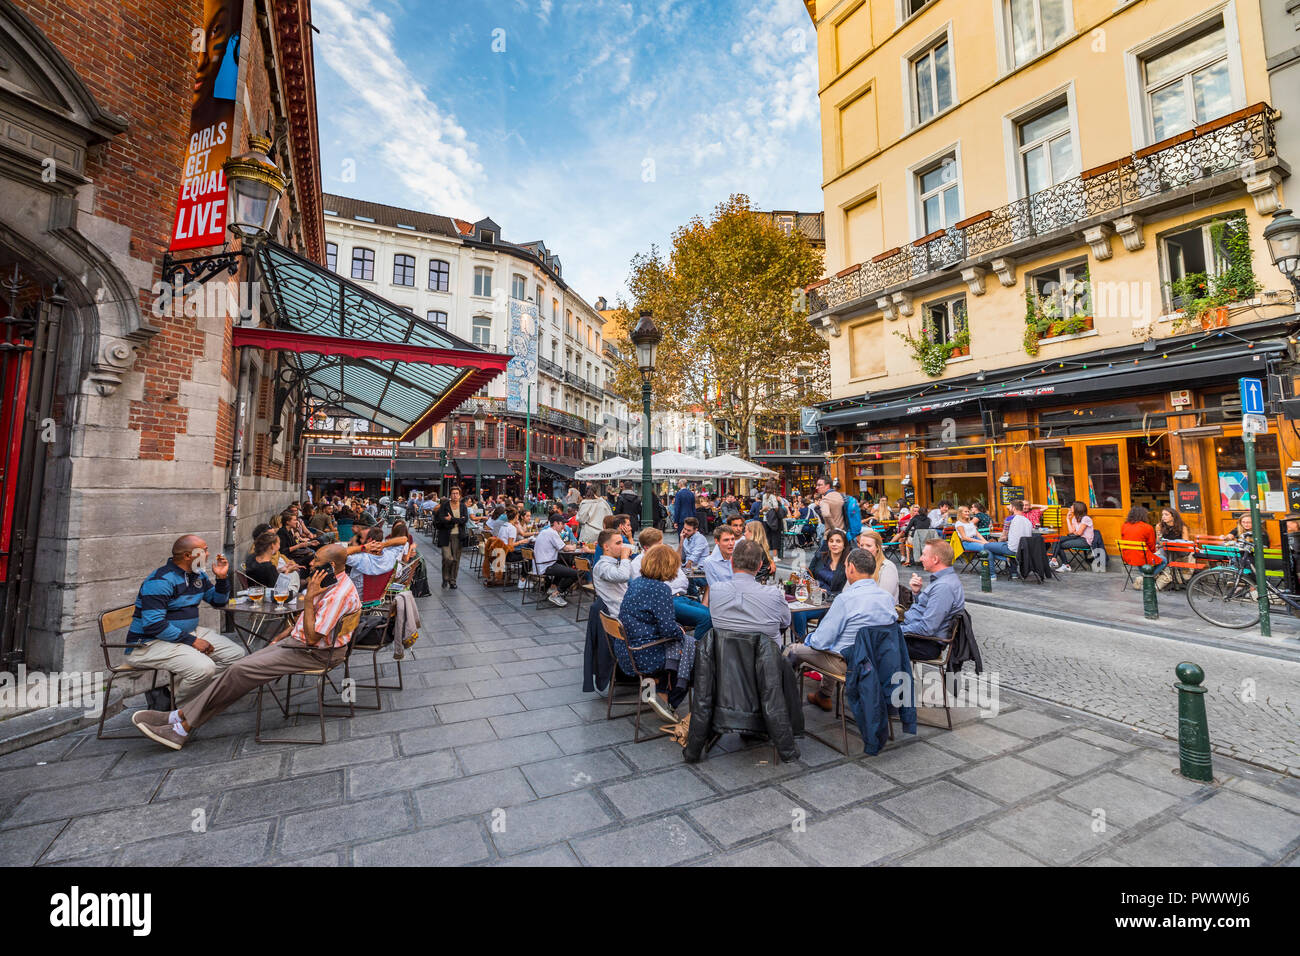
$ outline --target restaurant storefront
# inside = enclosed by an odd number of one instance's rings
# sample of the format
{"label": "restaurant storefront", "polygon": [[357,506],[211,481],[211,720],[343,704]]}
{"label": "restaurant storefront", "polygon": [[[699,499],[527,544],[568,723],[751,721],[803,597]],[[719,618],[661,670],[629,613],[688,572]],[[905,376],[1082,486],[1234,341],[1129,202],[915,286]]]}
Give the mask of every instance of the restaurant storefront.
{"label": "restaurant storefront", "polygon": [[1294,410],[1291,366],[1284,338],[1245,340],[1153,355],[1138,347],[1079,356],[1077,369],[1052,375],[1045,369],[1009,369],[993,381],[945,381],[945,396],[883,395],[878,403],[848,407],[827,402],[820,421],[835,452],[833,474],[864,503],[885,494],[893,505],[911,495],[927,510],[944,500],[963,504],[979,500],[999,522],[1006,516],[1005,499],[1022,495],[1032,504],[1069,506],[1084,501],[1111,552],[1130,507],[1141,504],[1158,520],[1161,508],[1178,509],[1191,534],[1223,534],[1249,508],[1237,386],[1240,377],[1264,379],[1270,386],[1270,433],[1257,437],[1257,474],[1261,511],[1277,518],[1300,503],[1300,478],[1289,484],[1284,472],[1300,458],[1300,433],[1286,413]]}

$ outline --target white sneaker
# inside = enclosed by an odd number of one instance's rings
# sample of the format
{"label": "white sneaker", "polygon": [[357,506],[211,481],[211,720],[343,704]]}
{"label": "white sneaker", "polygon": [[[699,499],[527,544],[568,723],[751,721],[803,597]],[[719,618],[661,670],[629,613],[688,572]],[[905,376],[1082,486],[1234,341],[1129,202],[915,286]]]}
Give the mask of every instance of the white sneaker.
{"label": "white sneaker", "polygon": [[547,600],[556,607],[565,607],[569,603],[557,593],[552,593],[548,595]]}
{"label": "white sneaker", "polygon": [[517,586],[519,590],[523,590],[527,587],[527,582],[522,578],[518,581]]}
{"label": "white sneaker", "polygon": [[1053,570],[1059,573],[1066,573],[1072,570],[1069,564],[1062,564],[1058,566],[1054,565]]}
{"label": "white sneaker", "polygon": [[657,693],[654,693],[647,702],[650,706],[657,713],[666,720],[675,723],[680,720],[677,714],[661,699]]}
{"label": "white sneaker", "polygon": [[1055,559],[1050,559],[1049,563],[1052,569],[1056,570],[1059,566],[1059,562]]}

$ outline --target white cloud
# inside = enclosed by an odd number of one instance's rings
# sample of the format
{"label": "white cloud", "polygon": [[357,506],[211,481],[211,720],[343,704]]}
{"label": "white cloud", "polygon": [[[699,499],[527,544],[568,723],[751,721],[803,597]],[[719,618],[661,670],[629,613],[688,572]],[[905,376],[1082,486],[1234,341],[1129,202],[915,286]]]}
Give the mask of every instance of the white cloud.
{"label": "white cloud", "polygon": [[343,102],[319,102],[319,108],[341,127],[349,143],[344,158],[354,158],[361,189],[342,183],[328,169],[324,171],[326,188],[365,194],[366,177],[395,177],[410,198],[400,204],[473,220],[482,216],[473,195],[484,174],[476,155],[477,147],[453,114],[434,103],[421,83],[395,50],[393,22],[367,0],[317,0],[313,7],[314,21],[321,32],[314,39],[316,54],[347,87],[350,94]]}

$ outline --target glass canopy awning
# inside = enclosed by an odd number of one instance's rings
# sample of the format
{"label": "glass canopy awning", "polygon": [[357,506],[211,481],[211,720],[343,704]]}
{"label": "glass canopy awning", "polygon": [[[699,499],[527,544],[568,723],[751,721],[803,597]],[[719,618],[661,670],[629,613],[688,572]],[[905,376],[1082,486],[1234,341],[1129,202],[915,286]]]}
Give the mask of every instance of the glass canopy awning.
{"label": "glass canopy awning", "polygon": [[298,371],[302,383],[326,415],[371,420],[380,433],[407,442],[428,429],[507,368],[511,355],[484,351],[407,310],[271,241],[257,251],[258,270],[273,311],[270,326],[234,326],[232,345],[283,351]]}

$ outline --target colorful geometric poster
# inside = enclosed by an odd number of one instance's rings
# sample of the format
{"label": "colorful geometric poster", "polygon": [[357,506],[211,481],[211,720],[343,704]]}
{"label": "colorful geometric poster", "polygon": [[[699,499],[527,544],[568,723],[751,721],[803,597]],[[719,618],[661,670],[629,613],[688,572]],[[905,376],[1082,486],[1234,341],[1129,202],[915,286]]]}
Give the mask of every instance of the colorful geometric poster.
{"label": "colorful geometric poster", "polygon": [[[1226,511],[1243,511],[1249,509],[1249,494],[1245,471],[1219,471],[1218,476],[1221,502],[1220,509]],[[1257,470],[1257,495],[1262,501],[1270,489],[1267,471]]]}
{"label": "colorful geometric poster", "polygon": [[[535,303],[511,299],[509,305],[509,316],[507,334],[507,347],[512,356],[507,366],[507,411],[520,413],[537,411],[538,395],[537,377],[538,371],[537,336],[538,326],[538,307]],[[529,385],[531,385],[531,402],[529,398]]]}

